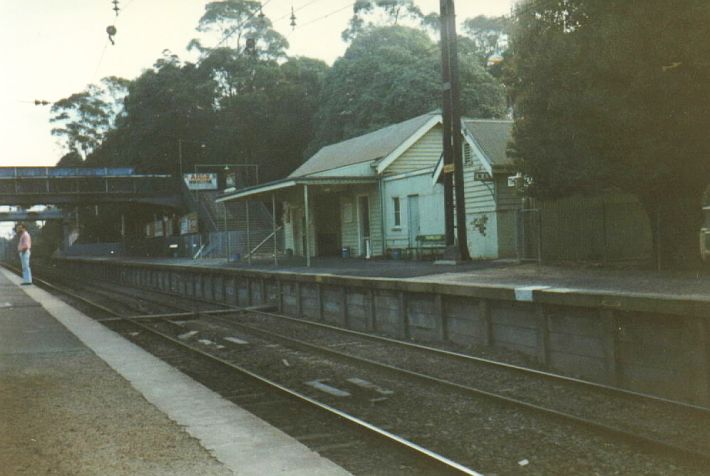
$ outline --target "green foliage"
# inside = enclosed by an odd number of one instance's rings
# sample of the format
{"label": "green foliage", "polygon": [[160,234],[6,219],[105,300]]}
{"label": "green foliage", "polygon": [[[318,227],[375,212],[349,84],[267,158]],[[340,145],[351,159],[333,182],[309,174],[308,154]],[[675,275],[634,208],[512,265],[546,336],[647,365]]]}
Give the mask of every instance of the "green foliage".
{"label": "green foliage", "polygon": [[422,11],[414,4],[413,0],[358,0],[353,5],[353,15],[349,22],[348,28],[342,32],[342,38],[346,41],[351,41],[360,34],[365,32],[369,29],[382,26],[400,25],[407,22],[413,26],[426,26],[430,24],[431,17],[423,15]]}
{"label": "green foliage", "polygon": [[471,49],[479,58],[482,65],[486,66],[489,60],[493,55],[502,54],[507,48],[508,38],[511,26],[510,21],[507,17],[489,17],[482,15],[465,20],[463,27],[463,34],[472,41]]}
{"label": "green foliage", "polygon": [[[285,57],[285,51],[288,47],[288,42],[282,35],[273,29],[271,21],[261,13],[261,2],[252,0],[228,0],[208,3],[205,7],[205,12],[199,21],[197,31],[209,35],[216,35],[218,42],[214,47],[204,46],[202,41],[194,39],[188,44],[188,49],[196,49],[201,52],[202,57],[210,56],[215,50],[223,46],[238,55],[247,54],[264,59],[276,59]],[[252,40],[255,48],[248,50],[247,40]]]}
{"label": "green foliage", "polygon": [[126,93],[128,81],[124,79],[115,77],[102,78],[101,85],[89,85],[85,91],[73,94],[56,102],[52,105],[50,122],[56,125],[50,132],[54,135],[60,137],[67,151],[77,153],[84,157],[94,151],[102,142],[106,134],[115,123],[116,118],[121,114],[120,100]]}
{"label": "green foliage", "polygon": [[[439,108],[441,103],[440,50],[424,31],[399,26],[372,28],[356,37],[342,58],[338,59],[328,73],[324,84],[320,108],[316,117],[316,136],[308,151],[310,153],[327,144],[340,141]],[[462,91],[462,108],[464,115],[480,118],[501,117],[505,111],[504,95],[501,85],[483,70],[475,56],[461,54],[460,63]]]}
{"label": "green foliage", "polygon": [[56,167],[81,167],[85,165],[83,160],[81,156],[76,151],[72,151],[67,153],[57,162]]}
{"label": "green foliage", "polygon": [[690,235],[703,191],[710,176],[710,145],[706,131],[710,118],[710,44],[705,33],[710,19],[710,4],[699,0],[663,1],[566,0],[555,2],[530,0],[519,5],[517,26],[513,40],[513,56],[506,78],[515,103],[516,119],[512,151],[533,181],[530,193],[538,196],[555,197],[582,191],[592,192],[613,189],[634,193],[644,204],[654,222],[664,222],[667,230],[684,230]]}

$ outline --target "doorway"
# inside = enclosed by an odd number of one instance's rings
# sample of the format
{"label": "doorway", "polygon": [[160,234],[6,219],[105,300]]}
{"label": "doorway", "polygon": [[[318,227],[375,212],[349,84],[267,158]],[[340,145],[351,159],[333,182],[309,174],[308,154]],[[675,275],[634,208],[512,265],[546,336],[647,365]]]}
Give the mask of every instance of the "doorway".
{"label": "doorway", "polygon": [[359,241],[360,255],[365,257],[367,250],[367,243],[369,243],[370,237],[370,223],[369,200],[368,195],[358,196],[358,211]]}
{"label": "doorway", "polygon": [[408,239],[410,248],[415,248],[417,245],[417,237],[420,233],[419,201],[419,195],[410,195],[407,197]]}

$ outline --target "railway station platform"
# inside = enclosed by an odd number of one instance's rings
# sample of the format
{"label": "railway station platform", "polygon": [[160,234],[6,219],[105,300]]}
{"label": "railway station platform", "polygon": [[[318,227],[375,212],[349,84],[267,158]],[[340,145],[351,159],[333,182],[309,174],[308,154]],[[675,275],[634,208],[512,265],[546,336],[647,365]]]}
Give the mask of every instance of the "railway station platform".
{"label": "railway station platform", "polygon": [[223,259],[155,258],[121,257],[75,257],[82,260],[213,269],[226,269],[258,272],[369,278],[385,278],[416,282],[460,285],[473,287],[482,286],[511,289],[524,287],[531,288],[551,288],[571,291],[636,296],[643,295],[660,299],[676,299],[710,300],[710,268],[703,271],[671,272],[662,272],[627,269],[608,269],[590,266],[580,267],[520,263],[516,260],[475,261],[459,265],[438,265],[430,261],[348,258],[313,258],[311,267],[306,267],[303,258],[280,259],[277,265],[268,260],[254,261],[251,265],[245,261],[229,262]]}
{"label": "railway station platform", "polygon": [[344,475],[348,473],[278,430],[226,400],[37,287],[19,285],[20,278],[3,269],[0,273],[0,469],[0,473],[8,475],[37,474],[77,475],[253,475],[276,474],[303,475]]}
{"label": "railway station platform", "polygon": [[93,258],[58,259],[54,265],[79,275],[193,298],[239,306],[271,305],[281,314],[365,332],[374,332],[393,337],[467,349],[487,355],[489,348],[525,365],[643,393],[710,406],[710,277],[705,273],[661,273],[630,270],[581,269],[510,262],[474,262],[458,266],[440,266],[429,263],[390,260],[314,259],[308,268],[297,262],[228,263],[224,260],[204,260],[141,258]]}

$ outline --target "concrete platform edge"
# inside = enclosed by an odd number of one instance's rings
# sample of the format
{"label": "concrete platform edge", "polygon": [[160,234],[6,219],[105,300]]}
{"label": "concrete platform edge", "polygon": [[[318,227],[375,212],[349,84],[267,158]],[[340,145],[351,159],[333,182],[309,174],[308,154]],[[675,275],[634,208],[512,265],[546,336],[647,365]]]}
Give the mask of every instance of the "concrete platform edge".
{"label": "concrete platform edge", "polygon": [[[58,299],[36,286],[22,287],[23,291],[38,302],[54,317],[114,370],[124,378],[153,405],[182,427],[219,461],[236,474],[242,475],[284,474],[304,475],[345,475],[350,474],[332,462],[322,457],[286,434],[216,394],[207,388]],[[3,268],[2,274],[19,286],[20,278]]]}

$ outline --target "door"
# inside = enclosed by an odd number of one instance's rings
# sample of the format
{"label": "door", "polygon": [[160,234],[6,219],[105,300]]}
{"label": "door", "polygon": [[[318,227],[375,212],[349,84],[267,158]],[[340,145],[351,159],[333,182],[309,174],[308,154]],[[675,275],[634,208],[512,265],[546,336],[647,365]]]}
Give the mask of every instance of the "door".
{"label": "door", "polygon": [[420,234],[419,205],[419,195],[409,195],[407,199],[408,236],[410,248],[415,248],[417,245],[416,237]]}
{"label": "door", "polygon": [[358,199],[358,215],[359,237],[360,255],[365,256],[367,248],[366,244],[370,239],[370,225],[369,204],[369,200],[368,196],[360,196]]}

